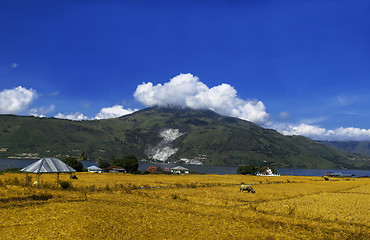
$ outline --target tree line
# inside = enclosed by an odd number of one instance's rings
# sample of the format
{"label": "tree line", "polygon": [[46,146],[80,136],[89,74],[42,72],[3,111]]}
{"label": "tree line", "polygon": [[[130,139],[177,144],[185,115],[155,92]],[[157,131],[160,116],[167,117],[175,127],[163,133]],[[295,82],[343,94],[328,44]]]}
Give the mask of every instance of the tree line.
{"label": "tree line", "polygon": [[[99,168],[103,168],[102,169],[106,168],[110,166],[118,166],[124,168],[127,172],[132,173],[138,173],[139,164],[138,161],[137,157],[134,155],[126,155],[121,158],[116,158],[111,161],[108,161],[100,159],[98,160],[99,166]],[[80,172],[84,171],[83,164],[79,161],[83,160],[87,160],[87,158],[85,154],[79,154],[79,156],[77,157],[73,157],[69,156],[64,159],[64,163],[65,163],[73,168],[78,172]],[[82,155],[83,157],[80,156]]]}

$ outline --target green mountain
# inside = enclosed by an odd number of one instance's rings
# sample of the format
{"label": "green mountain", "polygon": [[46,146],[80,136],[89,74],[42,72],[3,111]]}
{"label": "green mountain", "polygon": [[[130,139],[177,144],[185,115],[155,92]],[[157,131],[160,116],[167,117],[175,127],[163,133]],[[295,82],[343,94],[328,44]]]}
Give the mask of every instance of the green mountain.
{"label": "green mountain", "polygon": [[319,142],[328,146],[332,147],[351,153],[363,154],[370,155],[370,141],[319,141]]}
{"label": "green mountain", "polygon": [[304,168],[370,168],[370,161],[358,155],[347,153],[324,145],[301,136],[284,136],[273,130],[263,128],[253,123],[235,118],[221,116],[211,111],[170,108],[148,108],[126,116],[113,119],[81,121],[73,121],[50,118],[43,118],[7,115],[0,115],[0,157],[13,156],[21,156],[35,154],[39,157],[46,156],[53,156],[62,157],[67,155],[76,156],[82,151],[86,152],[90,159],[110,159],[134,153],[139,159],[148,157],[163,161],[177,161],[182,158],[191,159],[196,159],[210,165],[228,165],[253,164],[257,166],[264,166]]}

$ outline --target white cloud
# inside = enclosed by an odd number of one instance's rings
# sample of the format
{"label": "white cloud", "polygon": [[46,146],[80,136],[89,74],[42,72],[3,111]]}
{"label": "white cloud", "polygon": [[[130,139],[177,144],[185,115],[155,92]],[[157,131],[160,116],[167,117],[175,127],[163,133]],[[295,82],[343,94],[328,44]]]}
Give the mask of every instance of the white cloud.
{"label": "white cloud", "polygon": [[333,130],[329,130],[317,126],[305,124],[301,124],[294,126],[292,125],[275,127],[278,131],[285,135],[302,135],[310,138],[316,140],[321,140],[344,141],[362,141],[370,139],[370,129],[365,129],[350,127],[345,128],[341,127]]}
{"label": "white cloud", "polygon": [[134,94],[135,98],[136,98],[142,103],[147,106],[180,106],[185,107],[187,103],[186,103],[189,96],[195,96],[201,92],[205,92],[209,90],[207,86],[199,81],[199,79],[191,74],[181,74],[171,79],[170,82],[168,82],[162,85],[158,84],[154,86],[151,82],[142,84],[138,86]]}
{"label": "white cloud", "polygon": [[[116,118],[122,116],[127,115],[139,110],[140,109],[135,109],[133,110],[129,108],[130,109],[124,109],[123,106],[119,105],[114,105],[113,107],[103,108],[101,110],[95,117],[96,118],[89,118],[83,114],[79,112],[69,114],[65,114],[59,113],[54,116],[56,118],[72,120],[77,121],[88,120],[95,119],[99,120],[101,119]],[[36,112],[37,108],[35,111]]]}
{"label": "white cloud", "polygon": [[100,112],[96,115],[95,119],[100,119],[115,118],[129,114],[130,114],[138,110],[139,109],[135,109],[133,110],[129,108],[130,109],[124,109],[123,106],[119,105],[115,105],[115,106],[108,108],[102,108]]}
{"label": "white cloud", "polygon": [[243,100],[237,97],[237,91],[230,84],[223,84],[210,88],[203,83],[199,81],[199,78],[189,73],[187,74],[181,74],[173,78],[167,83],[154,85],[150,82],[139,85],[134,93],[134,97],[146,106],[171,106],[188,107],[194,109],[210,109],[222,115],[236,117],[264,125],[270,124],[269,120],[269,116],[263,103],[257,100]]}
{"label": "white cloud", "polygon": [[87,120],[89,118],[85,116],[82,113],[78,112],[70,114],[65,114],[59,113],[54,116],[56,118],[72,120],[77,121]]}
{"label": "white cloud", "polygon": [[18,64],[17,63],[13,63],[9,66],[13,69],[14,69],[18,67]]}
{"label": "white cloud", "polygon": [[328,139],[343,140],[359,140],[357,141],[365,140],[369,140],[370,138],[370,129],[363,129],[351,127],[348,127],[346,128],[341,127],[335,130],[328,130],[326,135],[330,138]]}
{"label": "white cloud", "polygon": [[59,95],[59,91],[55,91],[48,94],[50,96],[58,96]]}
{"label": "white cloud", "polygon": [[290,125],[282,128],[281,130],[280,128],[280,132],[285,135],[301,135],[305,136],[310,137],[322,136],[326,134],[326,129],[311,125],[305,124],[299,124],[301,125],[294,126]]}
{"label": "white cloud", "polygon": [[357,96],[338,96],[337,95],[336,100],[341,106],[347,106],[352,104],[358,101],[359,100]]}
{"label": "white cloud", "polygon": [[279,116],[280,116],[281,119],[288,119],[290,116],[289,112],[280,112]]}
{"label": "white cloud", "polygon": [[319,123],[324,121],[327,120],[327,117],[323,116],[319,116],[321,117],[306,118],[301,120],[300,122],[308,125],[312,125],[319,124]]}
{"label": "white cloud", "polygon": [[27,89],[21,86],[11,89],[7,89],[0,92],[0,114],[16,114],[21,112],[27,108],[37,96],[37,94],[35,90],[31,89]]}
{"label": "white cloud", "polygon": [[91,103],[87,101],[83,101],[82,100],[81,105],[83,108],[88,108],[91,104]]}
{"label": "white cloud", "polygon": [[37,108],[33,108],[29,110],[29,114],[36,117],[43,117],[47,116],[45,115],[54,111],[55,107],[54,105],[50,105],[48,108],[44,107]]}

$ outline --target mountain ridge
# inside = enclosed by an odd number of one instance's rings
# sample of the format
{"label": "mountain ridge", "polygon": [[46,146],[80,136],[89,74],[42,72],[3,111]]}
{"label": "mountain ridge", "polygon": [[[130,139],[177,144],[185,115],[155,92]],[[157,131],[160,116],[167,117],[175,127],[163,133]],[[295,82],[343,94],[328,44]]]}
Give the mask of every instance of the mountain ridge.
{"label": "mountain ridge", "polygon": [[370,155],[370,141],[317,141],[328,146],[336,148],[350,153],[361,154]]}
{"label": "mountain ridge", "polygon": [[369,160],[363,156],[344,152],[321,144],[302,136],[285,136],[272,129],[266,129],[247,121],[236,118],[222,116],[210,110],[195,110],[179,108],[166,108],[154,107],[144,109],[134,113],[117,118],[100,120],[73,121],[53,118],[41,118],[25,116],[5,115],[0,115],[0,149],[8,149],[4,152],[0,152],[0,156],[6,157],[23,153],[37,153],[39,157],[44,156],[53,156],[62,157],[68,155],[76,155],[81,151],[85,151],[91,159],[111,159],[128,154],[134,154],[141,158],[149,159],[149,150],[160,144],[163,139],[160,134],[163,130],[177,131],[182,134],[165,146],[175,150],[165,161],[177,161],[182,158],[191,159],[206,155],[204,162],[209,165],[228,165],[235,166],[243,164],[252,164],[258,166],[263,166],[267,165],[276,167],[299,168],[370,168]]}

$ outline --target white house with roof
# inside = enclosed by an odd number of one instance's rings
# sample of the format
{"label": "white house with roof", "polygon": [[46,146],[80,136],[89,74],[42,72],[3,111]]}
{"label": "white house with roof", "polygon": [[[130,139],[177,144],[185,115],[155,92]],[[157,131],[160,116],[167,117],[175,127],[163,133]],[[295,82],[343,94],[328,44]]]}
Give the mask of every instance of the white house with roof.
{"label": "white house with roof", "polygon": [[102,169],[98,167],[93,165],[94,166],[91,166],[87,168],[88,170],[88,172],[102,173]]}
{"label": "white house with roof", "polygon": [[170,169],[171,173],[182,174],[180,173],[189,174],[189,169],[186,168],[181,166],[177,166],[175,167],[174,167]]}

